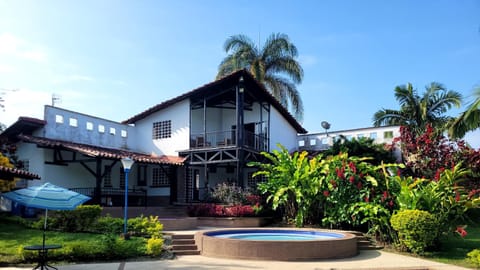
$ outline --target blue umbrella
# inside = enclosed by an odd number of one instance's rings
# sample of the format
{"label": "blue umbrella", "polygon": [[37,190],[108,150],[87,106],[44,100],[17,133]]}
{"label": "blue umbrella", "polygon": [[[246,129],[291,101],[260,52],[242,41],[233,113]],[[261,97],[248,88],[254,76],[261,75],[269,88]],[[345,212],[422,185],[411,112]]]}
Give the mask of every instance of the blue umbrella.
{"label": "blue umbrella", "polygon": [[45,235],[47,220],[47,216],[48,210],[74,210],[77,206],[92,198],[82,194],[48,183],[46,183],[40,186],[34,186],[1,194],[4,197],[27,207],[45,209],[45,219],[43,237],[43,245],[45,245]]}

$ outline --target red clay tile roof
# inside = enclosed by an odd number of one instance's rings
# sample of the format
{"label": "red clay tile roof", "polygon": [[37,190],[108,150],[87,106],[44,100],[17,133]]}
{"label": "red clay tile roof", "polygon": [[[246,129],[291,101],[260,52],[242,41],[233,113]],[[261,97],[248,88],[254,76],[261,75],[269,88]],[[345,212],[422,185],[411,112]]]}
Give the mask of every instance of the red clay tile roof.
{"label": "red clay tile roof", "polygon": [[40,147],[55,148],[77,152],[87,156],[104,158],[109,159],[121,159],[127,157],[129,157],[136,162],[154,164],[161,164],[182,165],[186,158],[175,156],[168,156],[164,155],[160,156],[151,155],[143,153],[135,152],[122,149],[117,149],[107,148],[84,144],[82,144],[65,141],[26,135],[19,135],[18,138],[26,142],[36,144]]}
{"label": "red clay tile roof", "polygon": [[263,95],[297,131],[298,133],[303,134],[307,133],[307,132],[276,98],[260,83],[246,70],[243,69],[204,85],[174,98],[154,106],[122,122],[124,124],[132,124],[156,112],[190,97],[200,95],[210,91],[218,91],[218,88],[223,87],[229,87],[237,85],[240,77],[243,76],[246,85],[252,85],[258,93]]}
{"label": "red clay tile roof", "polygon": [[7,180],[9,180],[15,178],[34,179],[40,179],[40,176],[36,174],[26,171],[15,168],[3,167],[5,166],[0,166],[0,179]]}
{"label": "red clay tile roof", "polygon": [[39,128],[43,127],[46,123],[46,121],[40,119],[28,117],[19,117],[17,121],[10,126],[0,134],[0,138],[7,138],[13,142],[17,141],[18,139],[16,136],[21,133],[29,135],[34,131]]}

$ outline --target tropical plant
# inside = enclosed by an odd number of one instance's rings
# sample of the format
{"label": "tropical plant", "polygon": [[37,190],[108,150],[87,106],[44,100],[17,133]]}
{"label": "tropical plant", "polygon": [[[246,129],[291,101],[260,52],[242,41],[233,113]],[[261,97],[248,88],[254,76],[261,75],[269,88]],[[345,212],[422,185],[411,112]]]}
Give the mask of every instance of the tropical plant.
{"label": "tropical plant", "polygon": [[461,113],[460,116],[453,120],[449,128],[449,136],[452,138],[463,138],[467,132],[472,131],[480,127],[480,87],[478,87],[474,90],[474,94],[475,99],[467,108],[467,110]]}
{"label": "tropical plant", "polygon": [[219,78],[241,69],[246,69],[253,75],[255,79],[264,84],[274,97],[278,99],[285,108],[289,108],[289,104],[297,119],[301,120],[303,116],[303,102],[297,89],[296,85],[301,83],[303,76],[303,70],[296,59],[298,55],[296,46],[290,41],[288,35],[277,33],[269,36],[262,48],[256,45],[251,39],[244,35],[238,35],[232,36],[225,41],[224,48],[228,56],[220,62],[217,78]]}
{"label": "tropical plant", "polygon": [[386,149],[385,145],[380,144],[376,144],[374,139],[364,137],[359,139],[353,138],[349,140],[342,138],[335,140],[332,147],[323,152],[323,156],[336,155],[343,153],[347,153],[349,156],[366,157],[372,158],[367,161],[372,163],[378,165],[384,162],[388,163],[395,162],[395,158],[392,152]]}
{"label": "tropical plant", "polygon": [[448,90],[441,84],[433,82],[425,88],[426,90],[421,97],[418,93],[417,90],[413,88],[412,84],[397,86],[394,90],[396,98],[400,105],[400,110],[388,109],[382,109],[376,112],[373,117],[373,121],[374,126],[397,125],[408,126],[416,134],[423,132],[428,124],[431,124],[435,129],[444,130],[447,124],[452,118],[444,115],[452,106],[461,107],[462,98],[461,94],[452,90]]}

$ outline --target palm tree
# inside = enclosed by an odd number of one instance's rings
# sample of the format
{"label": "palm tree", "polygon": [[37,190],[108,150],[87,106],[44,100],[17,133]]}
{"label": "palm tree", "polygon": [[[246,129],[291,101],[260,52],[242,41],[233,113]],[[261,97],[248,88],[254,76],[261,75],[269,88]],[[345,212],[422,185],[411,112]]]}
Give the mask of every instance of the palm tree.
{"label": "palm tree", "polygon": [[452,90],[448,90],[442,85],[438,83],[432,82],[426,89],[425,93],[421,96],[418,95],[417,90],[413,88],[412,84],[403,85],[395,87],[395,97],[400,105],[400,110],[386,109],[381,109],[374,114],[373,121],[374,126],[393,125],[402,125],[410,127],[415,134],[420,134],[424,132],[427,124],[430,123],[435,129],[444,130],[447,124],[452,118],[444,115],[452,106],[459,107],[461,106],[462,97],[460,93]]}
{"label": "palm tree", "polygon": [[278,33],[269,36],[262,48],[259,48],[251,39],[244,35],[238,35],[232,36],[225,41],[224,48],[228,55],[220,62],[217,79],[240,69],[247,69],[259,82],[264,84],[269,91],[288,109],[290,105],[297,120],[301,120],[303,116],[303,104],[299,93],[295,84],[300,84],[303,78],[303,70],[296,59],[298,55],[297,49],[295,45],[291,43],[287,35]]}
{"label": "palm tree", "polygon": [[473,96],[474,94],[475,100],[468,106],[467,110],[460,114],[460,116],[453,121],[449,128],[449,136],[452,138],[463,138],[467,132],[472,131],[480,127],[480,87],[477,87],[474,91]]}

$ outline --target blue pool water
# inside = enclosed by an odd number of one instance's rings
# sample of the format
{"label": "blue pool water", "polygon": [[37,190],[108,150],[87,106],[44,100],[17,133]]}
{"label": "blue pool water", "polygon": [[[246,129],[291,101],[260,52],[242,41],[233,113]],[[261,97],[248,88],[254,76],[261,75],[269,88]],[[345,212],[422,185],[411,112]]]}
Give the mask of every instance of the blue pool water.
{"label": "blue pool water", "polygon": [[222,238],[226,238],[244,240],[250,240],[273,241],[297,241],[320,240],[325,240],[330,239],[343,238],[344,236],[343,234],[330,232],[312,231],[292,230],[266,230],[257,229],[253,230],[237,230],[215,231],[206,233],[206,235],[211,236]]}

